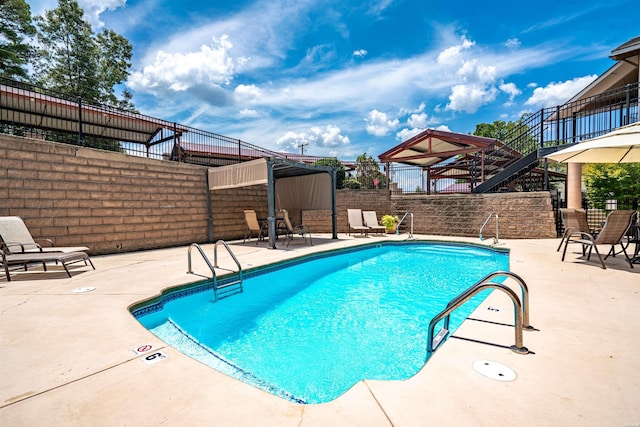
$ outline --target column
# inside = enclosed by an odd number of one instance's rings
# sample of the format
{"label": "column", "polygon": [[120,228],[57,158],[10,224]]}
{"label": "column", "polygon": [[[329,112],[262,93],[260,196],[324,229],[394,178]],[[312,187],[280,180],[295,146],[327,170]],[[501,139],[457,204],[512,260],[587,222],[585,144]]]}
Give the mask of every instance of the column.
{"label": "column", "polygon": [[579,209],[582,208],[582,163],[568,163],[567,174],[567,208]]}

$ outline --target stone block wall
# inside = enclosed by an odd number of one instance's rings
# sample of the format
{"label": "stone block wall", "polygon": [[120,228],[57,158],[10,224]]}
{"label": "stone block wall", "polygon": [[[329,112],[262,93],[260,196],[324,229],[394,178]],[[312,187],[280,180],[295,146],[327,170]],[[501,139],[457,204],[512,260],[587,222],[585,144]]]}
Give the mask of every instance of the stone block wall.
{"label": "stone block wall", "polygon": [[[391,202],[397,214],[401,215],[405,212],[414,213],[414,233],[423,234],[462,236],[477,237],[484,222],[491,213],[498,214],[499,238],[556,238],[555,221],[550,194],[546,192],[538,192],[524,193],[515,193],[434,195],[414,195],[392,196]],[[494,216],[483,230],[483,238],[493,238],[496,233]]]}
{"label": "stone block wall", "polygon": [[94,254],[114,253],[201,242],[207,239],[207,194],[205,174],[206,168],[138,157],[69,145],[4,135],[0,135],[0,216],[21,216],[34,238],[51,238],[57,246],[88,246]]}
{"label": "stone block wall", "polygon": [[[88,246],[93,254],[104,254],[200,243],[208,241],[242,239],[246,230],[243,209],[255,209],[259,217],[267,215],[267,186],[263,185],[209,192],[206,186],[206,167],[131,156],[123,154],[0,134],[0,216],[21,216],[35,238],[50,238],[59,246]],[[556,238],[551,200],[549,193],[506,193],[482,195],[390,195],[386,190],[357,190],[343,189],[336,192],[338,233],[348,233],[347,208],[376,211],[379,219],[385,214],[414,213],[414,233],[477,237],[481,226],[491,212],[498,213],[500,238]],[[331,211],[302,211],[302,221],[312,232],[330,233],[332,229]],[[496,233],[493,219],[482,234],[489,239]],[[291,221],[297,222],[301,215],[299,210],[290,210]]]}

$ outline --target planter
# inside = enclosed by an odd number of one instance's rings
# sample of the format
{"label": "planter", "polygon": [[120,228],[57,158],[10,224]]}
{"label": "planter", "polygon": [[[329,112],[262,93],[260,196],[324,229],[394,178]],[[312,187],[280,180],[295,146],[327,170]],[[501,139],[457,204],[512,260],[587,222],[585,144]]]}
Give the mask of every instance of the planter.
{"label": "planter", "polygon": [[394,234],[396,230],[397,226],[397,224],[395,224],[391,227],[387,227],[386,229],[386,233],[389,234]]}

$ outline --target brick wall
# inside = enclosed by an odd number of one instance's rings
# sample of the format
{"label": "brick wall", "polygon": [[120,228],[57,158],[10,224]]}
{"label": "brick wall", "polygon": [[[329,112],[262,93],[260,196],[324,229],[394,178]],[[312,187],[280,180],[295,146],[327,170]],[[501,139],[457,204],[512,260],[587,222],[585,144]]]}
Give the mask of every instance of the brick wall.
{"label": "brick wall", "polygon": [[[414,195],[392,196],[391,201],[396,213],[400,215],[406,211],[414,213],[414,232],[421,234],[464,236],[477,237],[484,222],[490,213],[497,213],[499,220],[499,238],[556,238],[555,221],[549,192],[515,193],[437,195],[423,196]],[[495,222],[492,218],[483,231],[483,238],[495,237]]]}
{"label": "brick wall", "polygon": [[[443,235],[477,237],[484,222],[490,213],[497,213],[499,222],[499,238],[556,238],[555,223],[550,196],[548,192],[522,193],[431,195],[410,195],[388,196],[385,190],[337,190],[337,205],[338,232],[343,233],[348,232],[347,208],[376,211],[379,223],[383,214],[395,214],[401,217],[406,211],[414,214],[414,234]],[[304,223],[313,231],[331,232],[331,217],[329,211],[312,211],[304,213]],[[495,236],[495,223],[493,218],[483,230],[483,238],[491,238]]]}
{"label": "brick wall", "polygon": [[57,143],[0,135],[0,216],[21,216],[35,238],[51,238],[57,246],[88,246],[94,254],[122,252],[207,241],[207,203],[205,177],[205,168],[137,157]]}
{"label": "brick wall", "polygon": [[[23,218],[35,238],[52,238],[57,246],[88,246],[95,255],[206,242],[209,237],[206,179],[206,168],[91,149],[0,134],[0,216],[16,215]],[[500,238],[556,238],[551,200],[548,193],[507,193],[483,195],[413,195],[391,196],[384,190],[345,190],[337,190],[336,201],[338,233],[348,233],[347,208],[376,211],[379,219],[386,213],[402,215],[406,211],[414,213],[414,234],[448,235],[477,237],[482,224],[491,211],[498,213]],[[259,217],[267,214],[267,185],[259,185],[211,192],[212,239],[243,239],[245,233],[243,209],[255,209]],[[304,211],[302,215],[303,223],[313,232],[331,233],[331,211]],[[494,237],[495,227],[491,221],[483,233],[484,238]],[[289,214],[294,222],[300,218],[300,212],[292,210]]]}

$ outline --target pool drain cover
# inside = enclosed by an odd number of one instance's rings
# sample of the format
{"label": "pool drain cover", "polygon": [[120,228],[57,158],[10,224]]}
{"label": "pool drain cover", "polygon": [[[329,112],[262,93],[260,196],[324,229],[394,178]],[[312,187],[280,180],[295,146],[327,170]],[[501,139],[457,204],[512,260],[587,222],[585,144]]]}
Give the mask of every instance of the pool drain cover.
{"label": "pool drain cover", "polygon": [[476,371],[485,376],[492,379],[500,381],[512,381],[516,379],[516,373],[510,368],[506,366],[496,362],[485,360],[478,360],[473,363],[473,367]]}

